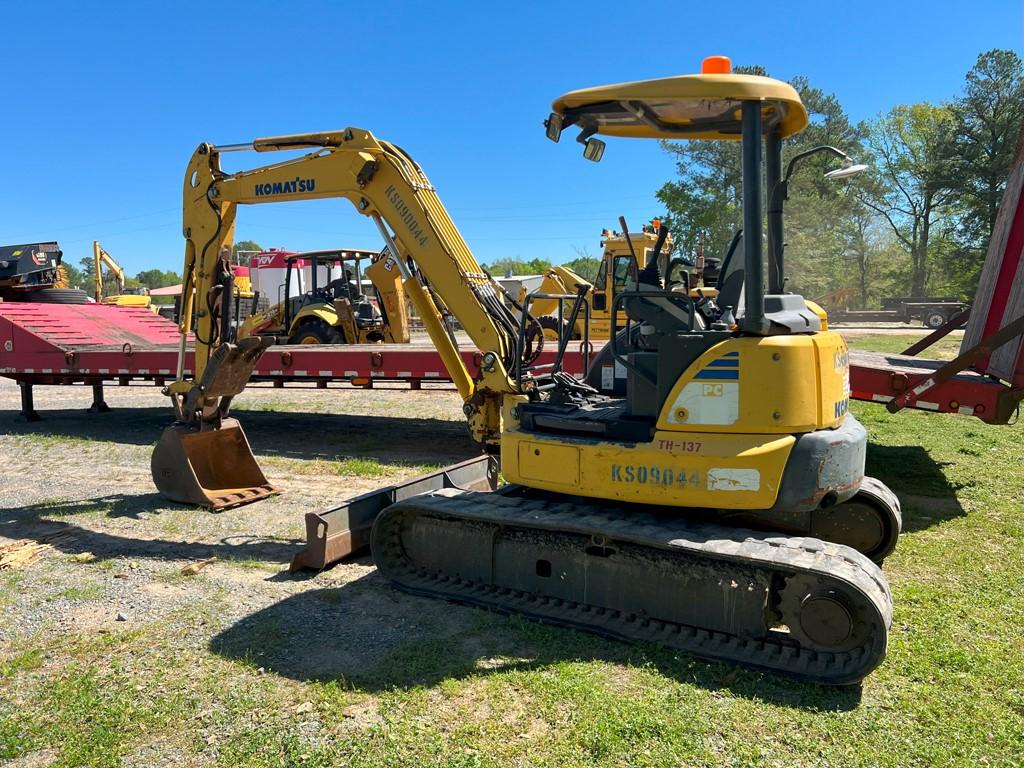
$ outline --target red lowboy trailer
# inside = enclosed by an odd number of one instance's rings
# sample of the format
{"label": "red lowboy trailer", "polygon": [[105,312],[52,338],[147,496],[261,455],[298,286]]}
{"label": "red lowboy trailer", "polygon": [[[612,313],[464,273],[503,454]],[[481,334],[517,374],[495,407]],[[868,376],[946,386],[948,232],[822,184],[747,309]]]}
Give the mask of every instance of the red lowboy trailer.
{"label": "red lowboy trailer", "polygon": [[[104,384],[149,381],[160,386],[176,378],[179,336],[176,324],[146,309],[92,304],[81,305],[0,303],[0,375],[17,381],[21,387],[23,416],[29,420],[38,420],[33,398],[33,386],[83,384],[94,386],[93,412],[108,410],[103,398]],[[277,386],[306,381],[325,388],[328,382],[347,382],[357,386],[373,386],[374,382],[407,382],[416,389],[424,382],[446,382],[450,379],[438,353],[431,345],[413,343],[398,345],[274,345],[264,353],[251,380],[270,382]],[[566,352],[563,368],[578,375],[583,369],[582,354]],[[478,351],[464,351],[462,355],[471,372],[479,368]],[[555,356],[554,345],[547,346],[537,363],[551,363]],[[192,353],[190,348],[185,359],[185,373],[191,373]]]}
{"label": "red lowboy trailer", "polygon": [[[850,357],[851,398],[884,404],[892,412],[908,408],[973,415],[989,423],[1007,423],[1024,397],[1024,132],[1004,195],[973,305],[899,355],[852,351]],[[176,325],[146,309],[89,304],[79,305],[0,302],[0,375],[19,382],[22,392],[22,415],[31,421],[38,418],[33,405],[33,386],[41,384],[90,384],[94,391],[93,411],[104,411],[103,384],[113,382],[150,381],[160,385],[176,378],[179,337]],[[434,347],[415,343],[403,345],[273,346],[262,356],[252,380],[273,382],[276,387],[293,382],[312,382],[324,387],[333,380],[371,387],[375,381],[402,381],[418,388],[423,381],[449,381],[448,375]],[[928,360],[918,354],[956,328],[966,328],[959,356],[953,361]],[[564,370],[577,374],[583,371],[584,356],[573,352],[565,355]],[[470,371],[479,370],[478,351],[462,352]],[[537,363],[552,363],[556,355],[550,344]],[[191,350],[185,358],[186,373],[191,367]]]}
{"label": "red lowboy trailer", "polygon": [[[1014,162],[1000,206],[972,308],[952,318],[934,332],[899,355],[886,355],[857,352],[851,353],[851,396],[857,399],[884,402],[891,413],[908,408],[971,414],[989,423],[1005,424],[1015,415],[1024,396],[1024,219],[1024,133],[1023,129]],[[965,328],[959,357],[951,361],[927,360],[916,355],[956,328]]]}

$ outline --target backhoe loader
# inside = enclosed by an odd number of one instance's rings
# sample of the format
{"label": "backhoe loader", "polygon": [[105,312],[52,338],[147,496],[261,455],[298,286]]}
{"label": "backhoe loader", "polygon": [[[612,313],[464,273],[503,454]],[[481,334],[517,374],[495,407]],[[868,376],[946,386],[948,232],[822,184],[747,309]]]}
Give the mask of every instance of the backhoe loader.
{"label": "backhoe loader", "polygon": [[[299,344],[328,344],[407,343],[410,339],[405,300],[398,271],[387,254],[348,249],[298,253],[287,256],[282,300],[264,310],[253,313],[240,326],[237,337],[243,339],[252,336],[270,337],[278,343]],[[362,263],[370,261],[367,273],[376,295],[376,304],[363,292]],[[292,296],[292,290],[308,262],[311,287]]]}
{"label": "backhoe loader", "polygon": [[[376,514],[370,542],[379,571],[404,591],[464,602],[630,640],[656,642],[695,654],[812,681],[848,685],[866,676],[884,658],[893,602],[878,562],[892,549],[900,527],[899,502],[883,484],[864,476],[866,431],[848,412],[848,356],[844,341],[802,297],[783,293],[782,205],[790,169],[782,176],[782,141],[807,126],[808,114],[792,86],[766,77],[732,74],[713,56],[700,74],[588,88],[559,97],[545,125],[550,140],[577,125],[585,159],[600,160],[606,136],[740,142],[743,178],[743,241],[723,266],[719,298],[702,300],[666,288],[655,257],[638,273],[636,290],[621,292],[612,305],[612,322],[625,315],[625,328],[608,340],[586,382],[535,362],[543,338],[529,312],[517,317],[473,256],[420,167],[400,148],[359,128],[259,139],[243,145],[200,145],[188,166],[184,188],[185,303],[197,302],[195,379],[181,375],[192,306],[183,311],[178,379],[168,387],[176,418],[155,447],[152,464],[156,486],[168,498],[219,507],[242,504],[278,491],[260,472],[239,424],[227,416],[232,398],[241,392],[267,341],[230,338],[230,246],[237,205],[341,197],[375,222],[462,399],[471,434],[488,452],[499,453],[505,485],[491,492],[444,488],[403,498]],[[231,150],[273,151],[311,149],[302,157],[232,174],[220,170],[220,156]],[[480,352],[478,370],[469,371],[441,320],[439,302],[457,319]],[[768,182],[769,291],[764,290],[762,170]],[[578,295],[569,320],[586,307]],[[838,177],[858,169],[850,164],[831,173]]]}
{"label": "backhoe loader", "polygon": [[[536,293],[554,295],[574,295],[579,287],[583,287],[590,306],[590,337],[597,339],[608,339],[610,328],[611,308],[615,295],[629,288],[635,288],[639,267],[645,266],[657,240],[657,235],[652,227],[645,227],[638,233],[603,232],[601,244],[603,248],[601,265],[593,284],[566,267],[557,264],[545,272]],[[547,339],[557,342],[561,335],[568,333],[574,339],[581,339],[585,336],[584,318],[580,317],[572,328],[567,327],[567,319],[563,316],[560,324],[557,315],[559,299],[537,299],[530,302],[527,309],[539,322]],[[521,304],[526,304],[528,292],[524,287],[517,298]]]}

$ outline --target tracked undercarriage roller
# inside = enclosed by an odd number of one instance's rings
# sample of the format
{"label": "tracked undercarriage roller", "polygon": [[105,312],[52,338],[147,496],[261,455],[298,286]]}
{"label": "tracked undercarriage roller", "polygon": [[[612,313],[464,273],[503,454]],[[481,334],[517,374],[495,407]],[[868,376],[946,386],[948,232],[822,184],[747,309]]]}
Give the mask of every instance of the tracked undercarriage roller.
{"label": "tracked undercarriage roller", "polygon": [[790,537],[704,523],[638,509],[551,500],[519,486],[506,486],[495,493],[480,493],[449,489],[410,498],[386,509],[373,525],[372,546],[378,569],[403,590],[511,613],[631,641],[650,641],[698,655],[819,683],[852,684],[862,679],[884,659],[892,609],[889,587],[877,565],[849,547],[806,537]]}

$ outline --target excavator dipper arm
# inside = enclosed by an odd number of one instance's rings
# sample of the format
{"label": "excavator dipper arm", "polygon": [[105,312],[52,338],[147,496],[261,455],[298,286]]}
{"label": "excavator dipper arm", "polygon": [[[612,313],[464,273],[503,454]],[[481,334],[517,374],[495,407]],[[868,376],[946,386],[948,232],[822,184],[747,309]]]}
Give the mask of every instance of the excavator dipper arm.
{"label": "excavator dipper arm", "polygon": [[[160,491],[174,500],[220,507],[256,500],[232,478],[230,468],[205,473],[209,486],[198,480],[197,465],[209,465],[208,453],[229,443],[240,451],[231,460],[249,468],[256,465],[244,437],[217,435],[225,425],[231,398],[241,392],[268,341],[251,337],[232,344],[230,256],[237,206],[315,199],[345,198],[362,214],[374,220],[402,276],[403,287],[422,319],[463,399],[471,433],[480,444],[495,447],[499,444],[505,395],[514,395],[517,388],[508,374],[527,353],[518,342],[518,320],[504,304],[492,279],[478,264],[421,168],[401,149],[361,129],[348,128],[342,131],[256,139],[251,144],[228,146],[199,145],[189,164],[183,187],[183,231],[186,241],[180,347],[176,381],[165,390],[174,403],[176,426],[168,429],[153,456],[153,476]],[[430,292],[421,284],[410,265],[418,270],[483,353],[482,372],[475,381],[461,359]],[[308,155],[228,175],[220,167],[221,153],[245,149],[264,152],[313,148]],[[186,336],[195,332],[194,376],[185,376]],[[180,450],[181,436],[189,436],[190,450]],[[268,485],[260,473],[246,472],[263,486]],[[233,420],[229,429],[241,431]]]}

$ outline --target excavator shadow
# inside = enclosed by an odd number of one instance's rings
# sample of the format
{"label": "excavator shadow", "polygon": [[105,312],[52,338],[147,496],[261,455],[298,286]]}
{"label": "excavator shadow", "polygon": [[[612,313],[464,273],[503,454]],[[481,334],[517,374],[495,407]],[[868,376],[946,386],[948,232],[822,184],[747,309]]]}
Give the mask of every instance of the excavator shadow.
{"label": "excavator shadow", "polygon": [[369,692],[432,686],[449,679],[463,680],[506,672],[541,670],[568,662],[583,664],[598,661],[626,667],[654,669],[669,679],[748,698],[815,711],[842,711],[857,708],[861,697],[860,685],[838,688],[802,683],[704,660],[653,645],[636,645],[479,609],[398,592],[375,571],[338,587],[312,589],[296,594],[249,615],[220,632],[209,643],[210,650],[227,659],[259,667],[297,682],[334,681]]}
{"label": "excavator shadow", "polygon": [[285,564],[290,560],[301,540],[238,534],[211,542],[192,542],[181,540],[136,537],[96,530],[67,521],[74,516],[101,513],[108,517],[138,518],[140,513],[148,513],[167,503],[157,493],[134,496],[117,494],[85,500],[62,502],[58,505],[48,503],[12,508],[0,508],[0,537],[12,539],[30,539],[46,544],[65,554],[92,553],[98,560],[125,557],[136,559],[198,560],[215,556],[221,559],[244,559],[255,558]]}
{"label": "excavator shadow", "polygon": [[[426,417],[359,415],[336,413],[277,411],[239,408],[232,411],[242,422],[256,455],[288,459],[333,459],[340,455],[357,455],[383,460],[428,461],[432,464],[462,460],[475,452],[464,419],[450,420]],[[68,409],[47,411],[43,421],[27,423],[5,418],[0,411],[0,435],[20,436],[27,435],[58,438],[81,438],[90,441],[152,446],[170,421],[167,408],[133,408],[99,415]]]}
{"label": "excavator shadow", "polygon": [[934,459],[926,448],[914,445],[900,446],[889,446],[870,443],[867,453],[866,474],[877,478],[890,487],[900,500],[903,518],[903,532],[908,533],[923,530],[967,514],[957,498],[957,493],[965,485],[951,483],[943,471],[946,464]]}

